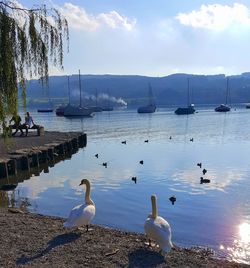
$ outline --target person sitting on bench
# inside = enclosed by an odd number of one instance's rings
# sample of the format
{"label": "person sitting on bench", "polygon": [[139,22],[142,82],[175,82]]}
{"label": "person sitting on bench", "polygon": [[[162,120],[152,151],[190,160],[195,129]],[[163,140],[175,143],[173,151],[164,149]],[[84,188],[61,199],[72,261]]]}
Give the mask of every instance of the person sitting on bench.
{"label": "person sitting on bench", "polygon": [[[26,137],[28,134],[28,129],[32,128],[36,129],[34,128],[37,128],[37,125],[35,125],[32,117],[29,112],[27,112],[25,118],[25,122],[22,126],[22,128],[24,128],[26,132]],[[23,134],[24,133],[20,134],[23,135]]]}
{"label": "person sitting on bench", "polygon": [[15,135],[18,131],[19,130],[21,131],[21,135],[23,135],[23,130],[20,128],[21,124],[21,119],[20,115],[16,114],[14,114],[11,119],[10,118],[9,124],[11,124],[13,122],[14,124],[12,125],[9,125],[9,128],[12,129],[10,130],[15,129],[15,131],[12,135],[12,136],[16,136]]}

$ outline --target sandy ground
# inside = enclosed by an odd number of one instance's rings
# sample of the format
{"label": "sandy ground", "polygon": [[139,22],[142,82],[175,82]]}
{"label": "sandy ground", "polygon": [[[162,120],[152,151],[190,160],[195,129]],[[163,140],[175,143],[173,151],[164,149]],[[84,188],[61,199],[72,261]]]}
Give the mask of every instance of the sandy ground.
{"label": "sandy ground", "polygon": [[0,267],[58,267],[62,268],[67,267],[191,267],[250,267],[246,265],[233,263],[224,260],[215,258],[210,250],[194,248],[190,249],[178,248],[170,252],[165,259],[159,252],[157,247],[150,248],[145,244],[146,240],[144,235],[140,234],[124,232],[96,226],[91,226],[92,230],[87,233],[85,229],[81,230],[66,230],[62,227],[63,219],[26,213],[17,213],[6,209],[0,208]]}

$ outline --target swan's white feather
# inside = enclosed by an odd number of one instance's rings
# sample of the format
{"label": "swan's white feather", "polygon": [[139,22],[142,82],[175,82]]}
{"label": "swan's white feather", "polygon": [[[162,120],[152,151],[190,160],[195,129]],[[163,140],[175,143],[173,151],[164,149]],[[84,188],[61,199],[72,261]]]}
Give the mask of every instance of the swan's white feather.
{"label": "swan's white feather", "polygon": [[171,228],[168,222],[163,218],[159,216],[158,215],[155,219],[150,215],[146,220],[144,225],[144,229],[146,234],[149,239],[154,240],[165,253],[170,251],[173,246],[171,239]]}
{"label": "swan's white feather", "polygon": [[79,205],[75,207],[71,210],[70,214],[67,220],[64,224],[63,226],[67,228],[76,227],[80,227],[84,225],[88,225],[91,221],[95,215],[95,207],[94,203],[92,204],[85,204]]}

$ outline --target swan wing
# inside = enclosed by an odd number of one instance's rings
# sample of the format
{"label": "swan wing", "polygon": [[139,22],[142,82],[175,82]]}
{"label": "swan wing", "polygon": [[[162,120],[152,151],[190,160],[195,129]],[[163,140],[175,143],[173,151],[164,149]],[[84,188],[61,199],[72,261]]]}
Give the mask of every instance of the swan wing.
{"label": "swan wing", "polygon": [[146,235],[151,239],[157,242],[161,249],[165,251],[169,251],[169,249],[173,246],[171,240],[171,228],[168,222],[163,218],[159,216],[154,219],[149,217],[146,220],[144,227]]}
{"label": "swan wing", "polygon": [[80,227],[80,226],[89,224],[95,215],[95,206],[91,204],[91,205],[82,204],[77,206],[72,209],[69,216],[67,220],[64,224],[64,227]]}

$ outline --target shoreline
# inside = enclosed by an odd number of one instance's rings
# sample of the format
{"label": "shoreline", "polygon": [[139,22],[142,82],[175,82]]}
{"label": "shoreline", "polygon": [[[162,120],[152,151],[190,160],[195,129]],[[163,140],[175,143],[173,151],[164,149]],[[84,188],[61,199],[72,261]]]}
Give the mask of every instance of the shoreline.
{"label": "shoreline", "polygon": [[23,267],[115,267],[237,267],[250,267],[249,265],[232,262],[216,257],[210,249],[196,247],[188,248],[177,247],[169,253],[165,259],[159,252],[158,247],[149,247],[145,245],[146,239],[145,235],[137,233],[127,232],[95,225],[91,225],[92,230],[88,232],[84,229],[67,229],[63,228],[63,223],[64,219],[58,217],[46,216],[24,212],[18,209],[14,209],[0,208],[0,267],[17,267],[21,265]]}

